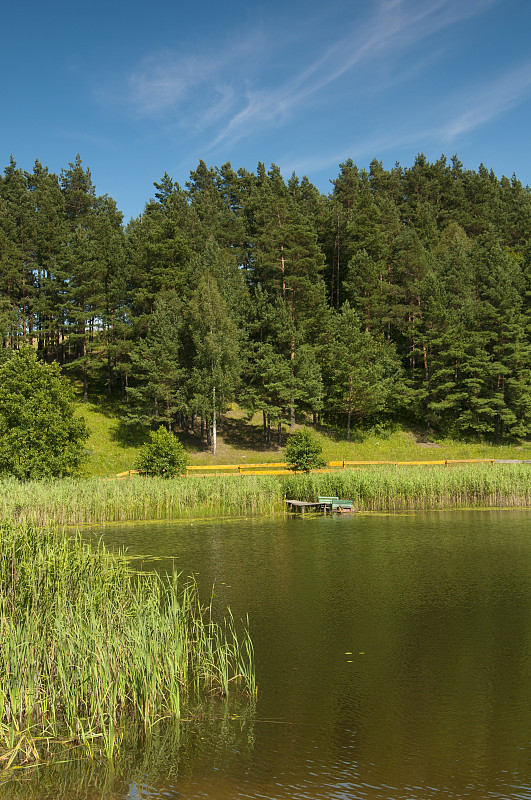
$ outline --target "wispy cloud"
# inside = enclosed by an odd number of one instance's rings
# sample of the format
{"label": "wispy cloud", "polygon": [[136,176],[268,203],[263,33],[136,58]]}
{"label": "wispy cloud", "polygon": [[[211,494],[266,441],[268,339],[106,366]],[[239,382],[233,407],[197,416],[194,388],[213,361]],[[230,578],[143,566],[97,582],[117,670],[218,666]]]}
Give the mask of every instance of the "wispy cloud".
{"label": "wispy cloud", "polygon": [[127,79],[126,101],[135,114],[140,117],[163,119],[168,122],[190,127],[194,130],[204,129],[217,124],[233,112],[237,96],[237,88],[243,81],[238,74],[250,51],[260,49],[260,37],[250,34],[228,48],[207,49],[206,42],[192,54],[182,55],[169,51],[146,57]]}
{"label": "wispy cloud", "polygon": [[[365,98],[377,96],[394,84],[410,81],[433,59],[451,45],[451,37],[437,36],[468,18],[481,13],[502,0],[383,0],[370,6],[369,15],[360,20],[359,7],[354,14],[349,3],[339,0],[326,24],[327,10],[320,12],[319,25],[308,20],[299,42],[289,26],[284,34],[257,26],[210,50],[206,41],[192,54],[177,55],[170,51],[145,58],[128,78],[128,103],[138,116],[160,120],[166,131],[186,130],[192,136],[203,134],[202,154],[228,149],[242,139],[283,127],[308,109],[315,113],[343,91],[345,103],[354,106]],[[473,107],[463,105],[462,114],[441,120],[437,130],[449,140],[503,111],[527,91],[526,72],[522,71],[507,88],[510,79],[501,81],[495,94],[485,93]],[[291,60],[295,48],[299,58]]]}
{"label": "wispy cloud", "polygon": [[472,87],[458,105],[459,111],[450,116],[441,129],[442,138],[449,143],[500,116],[516,106],[531,93],[531,59],[515,70],[508,72],[499,78],[480,87]]}
{"label": "wispy cloud", "polygon": [[176,58],[174,54],[169,52],[144,59],[136,71],[130,76],[128,97],[131,105],[139,116],[158,117],[197,105],[194,96],[198,90],[208,88],[208,102],[205,107],[209,114],[205,119],[206,124],[215,119],[214,108],[221,116],[229,111],[232,100],[232,88],[218,79],[227,65],[228,58],[226,53],[218,53],[203,58],[192,56]]}
{"label": "wispy cloud", "polygon": [[[356,69],[366,65],[385,64],[389,70],[409,50],[435,34],[483,10],[497,0],[470,0],[466,3],[453,0],[412,0],[386,0],[380,3],[376,14],[362,25],[351,23],[343,34],[302,69],[282,84],[273,88],[253,88],[248,90],[242,107],[233,115],[211,143],[211,149],[222,143],[231,144],[263,127],[287,118],[303,105],[344,76],[351,73],[355,83]],[[370,85],[374,92],[380,89],[376,82]]]}
{"label": "wispy cloud", "polygon": [[[423,109],[418,116],[412,116],[398,125],[389,126],[389,132],[380,135],[364,136],[356,140],[351,140],[346,146],[304,157],[286,157],[281,164],[287,172],[295,171],[299,174],[316,172],[335,166],[349,158],[362,160],[389,152],[396,152],[408,148],[421,151],[428,147],[443,152],[450,146],[454,146],[469,134],[508,112],[531,96],[531,59],[515,69],[509,71],[495,80],[486,80],[481,84],[475,84],[453,92],[443,102]],[[425,119],[431,120],[427,125]]]}

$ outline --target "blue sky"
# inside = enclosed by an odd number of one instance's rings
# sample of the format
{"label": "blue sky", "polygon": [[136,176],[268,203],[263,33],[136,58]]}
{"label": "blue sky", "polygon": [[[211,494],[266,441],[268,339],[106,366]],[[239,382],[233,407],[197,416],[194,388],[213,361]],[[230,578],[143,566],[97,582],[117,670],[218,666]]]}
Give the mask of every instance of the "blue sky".
{"label": "blue sky", "polygon": [[254,170],[258,161],[278,164],[284,175],[305,175],[326,194],[340,162],[350,157],[361,167],[376,157],[388,169],[397,161],[408,167],[420,151],[431,160],[456,153],[467,168],[476,169],[482,162],[499,176],[516,174],[524,184],[531,184],[531,3],[527,0],[343,0],[292,2],[201,2],[112,0],[83,3],[60,0],[8,0],[3,12],[0,140],[5,168],[11,154],[22,168],[30,170],[36,158],[57,173],[79,154],[89,168],[98,193],[114,197],[127,220],[140,214],[165,171],[182,184],[201,158],[210,166],[226,163]]}

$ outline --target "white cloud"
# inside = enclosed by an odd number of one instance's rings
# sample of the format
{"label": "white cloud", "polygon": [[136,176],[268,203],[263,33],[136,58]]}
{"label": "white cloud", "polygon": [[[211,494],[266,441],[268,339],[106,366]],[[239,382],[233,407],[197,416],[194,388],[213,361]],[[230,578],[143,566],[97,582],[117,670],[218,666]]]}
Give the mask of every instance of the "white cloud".
{"label": "white cloud", "polygon": [[[482,11],[501,0],[383,0],[368,7],[373,11],[361,20],[358,7],[355,20],[350,5],[342,0],[326,24],[327,11],[322,11],[318,23],[309,19],[297,33],[289,25],[266,34],[263,27],[231,35],[230,41],[209,49],[206,40],[192,53],[167,52],[144,59],[128,80],[128,102],[138,116],[159,119],[167,132],[185,129],[190,135],[211,132],[210,141],[202,141],[202,154],[219,149],[225,150],[246,137],[284,126],[309,107],[315,115],[332,98],[335,87],[342,93],[348,80],[348,102],[352,105],[383,92],[393,84],[410,81],[434,55],[450,45],[448,39],[434,39],[435,35]],[[447,139],[487,118],[496,104],[485,97],[475,113],[469,108],[444,127]],[[337,28],[338,18],[344,24]]]}
{"label": "white cloud", "polygon": [[[380,3],[377,13],[360,26],[358,22],[346,24],[346,31],[300,71],[278,86],[271,88],[248,88],[239,111],[235,112],[211,143],[211,149],[221,144],[232,144],[266,125],[282,122],[304,104],[350,72],[355,85],[356,69],[369,65],[374,68],[385,64],[390,71],[404,54],[438,32],[482,11],[497,0],[469,0],[465,3],[455,0],[386,0]],[[382,91],[384,84],[374,79],[369,86],[373,92]],[[368,92],[369,88],[366,84],[362,91]],[[400,80],[395,71],[394,80]],[[419,69],[423,59],[419,59]]]}
{"label": "white cloud", "polygon": [[137,70],[129,78],[129,100],[139,114],[148,115],[159,114],[177,108],[199,86],[206,83],[215,83],[216,77],[223,68],[227,57],[219,53],[209,58],[200,58],[196,56],[178,57],[169,52],[144,59]]}
{"label": "white cloud", "polygon": [[480,87],[474,87],[468,91],[466,96],[453,105],[461,109],[460,111],[444,123],[440,132],[444,141],[452,142],[462,135],[466,134],[500,116],[519,104],[531,91],[531,60],[520,67]]}
{"label": "white cloud", "polygon": [[[468,86],[466,91],[459,89],[446,98],[443,103],[423,108],[418,115],[389,127],[389,134],[373,135],[350,141],[348,146],[304,157],[285,157],[286,173],[293,170],[299,174],[315,172],[335,166],[349,158],[362,160],[375,155],[407,148],[419,151],[439,148],[442,154],[449,145],[455,146],[468,134],[506,113],[531,95],[531,60],[504,74],[493,81],[489,80],[480,85]],[[431,122],[426,125],[426,118]]]}

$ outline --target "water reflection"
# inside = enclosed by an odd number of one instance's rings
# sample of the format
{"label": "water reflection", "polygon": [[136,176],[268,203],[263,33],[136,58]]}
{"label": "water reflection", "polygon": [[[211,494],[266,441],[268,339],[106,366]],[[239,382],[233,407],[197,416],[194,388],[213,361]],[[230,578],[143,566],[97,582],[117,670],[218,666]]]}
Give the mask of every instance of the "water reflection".
{"label": "water reflection", "polygon": [[195,573],[205,594],[215,584],[218,612],[230,605],[236,618],[249,612],[256,653],[259,694],[256,707],[225,707],[177,725],[166,723],[128,743],[113,771],[94,764],[38,770],[6,797],[102,800],[161,798],[285,798],[395,800],[506,798],[531,798],[531,659],[531,514],[527,512],[469,512],[391,517],[322,518],[108,528],[104,536],[111,545],[127,543],[130,553],[155,556],[142,567]]}
{"label": "water reflection", "polygon": [[67,800],[86,800],[96,798],[129,798],[166,797],[179,798],[183,796],[175,785],[188,781],[198,763],[208,763],[210,770],[222,768],[235,772],[249,762],[254,745],[255,702],[249,699],[235,698],[229,700],[207,700],[200,707],[188,710],[181,720],[161,720],[148,731],[139,726],[125,728],[119,757],[112,763],[105,761],[72,758],[71,762],[31,768],[0,786],[0,796],[17,800],[51,800],[58,797]]}

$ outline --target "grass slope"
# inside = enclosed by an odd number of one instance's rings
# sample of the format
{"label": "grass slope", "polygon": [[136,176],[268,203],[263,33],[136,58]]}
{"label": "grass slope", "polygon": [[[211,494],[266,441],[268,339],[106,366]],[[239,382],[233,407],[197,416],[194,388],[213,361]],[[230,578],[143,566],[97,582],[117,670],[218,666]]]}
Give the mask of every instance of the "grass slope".
{"label": "grass slope", "polygon": [[[447,439],[429,439],[421,432],[397,429],[392,432],[378,431],[354,433],[352,442],[347,442],[342,433],[323,428],[314,432],[323,446],[323,455],[326,460],[396,460],[407,461],[478,458],[531,459],[531,441],[519,446],[459,442]],[[226,464],[265,463],[284,460],[284,449],[274,445],[270,449],[264,445],[260,415],[256,415],[250,422],[237,407],[224,416],[218,434],[217,454],[213,456],[196,435],[184,434],[180,437],[188,452],[191,464]],[[85,417],[91,435],[86,445],[87,458],[84,468],[84,476],[110,476],[133,468],[136,454],[145,440],[141,434],[133,435],[122,425],[118,411],[90,404],[79,403],[77,412]],[[289,429],[283,431],[283,445]]]}

